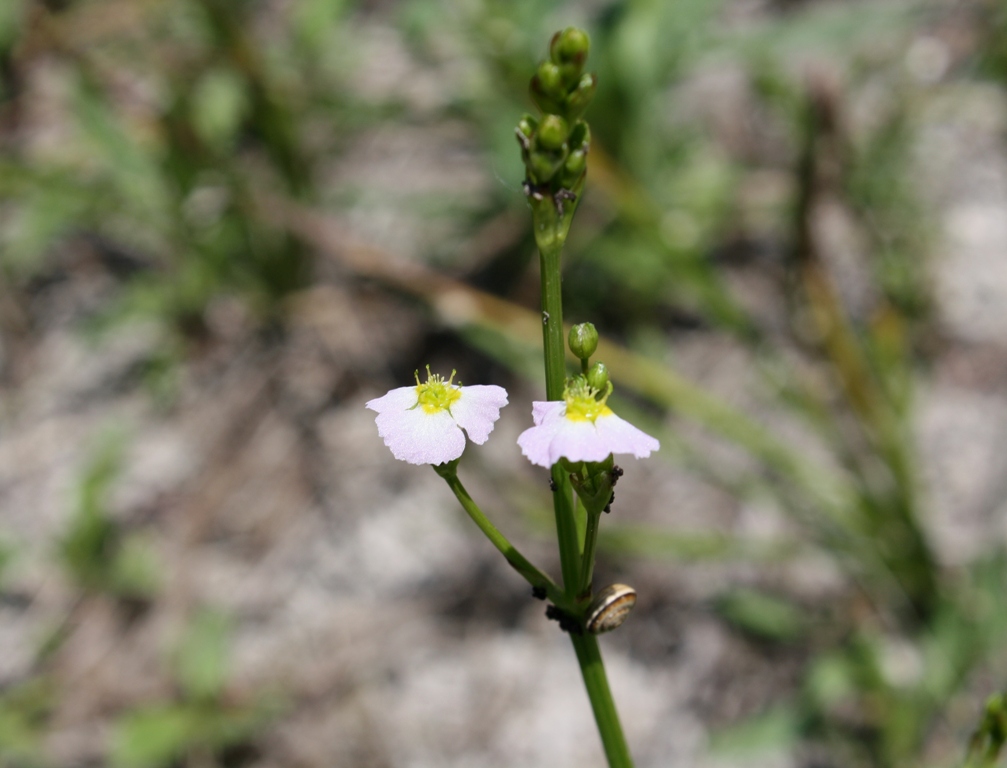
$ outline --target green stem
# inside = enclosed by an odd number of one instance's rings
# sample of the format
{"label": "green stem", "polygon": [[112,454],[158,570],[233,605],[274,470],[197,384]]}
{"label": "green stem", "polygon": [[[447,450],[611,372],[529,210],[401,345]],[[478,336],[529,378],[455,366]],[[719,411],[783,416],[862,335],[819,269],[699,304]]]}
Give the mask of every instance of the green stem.
{"label": "green stem", "polygon": [[[562,321],[561,254],[569,219],[556,223],[548,209],[535,210],[535,231],[540,251],[542,292],[543,330],[547,399],[553,401],[562,400],[565,383],[565,352]],[[570,633],[610,768],[632,768],[632,762],[611,694],[597,641],[593,635]],[[580,540],[577,531],[573,494],[568,473],[558,464],[552,467],[554,506],[564,585],[568,597],[577,600],[581,593],[580,584],[585,568],[582,564]]]}
{"label": "green stem", "polygon": [[594,635],[586,634],[581,635],[571,634],[572,639],[606,755],[610,768],[633,768],[633,764],[609,687],[606,674],[597,639]]}
{"label": "green stem", "polygon": [[584,540],[584,547],[578,595],[590,594],[592,585],[594,567],[597,545],[598,534],[601,512],[588,510],[587,515],[587,527]]}
{"label": "green stem", "polygon": [[562,242],[554,242],[540,250],[540,254],[544,352],[545,358],[547,400],[556,401],[563,399],[566,375],[563,330],[561,264]]}
{"label": "green stem", "polygon": [[572,507],[572,489],[567,474],[558,463],[551,468],[552,485],[555,489],[553,493],[554,509],[564,588],[571,599],[575,599],[579,573],[580,550],[576,527],[575,513]]}
{"label": "green stem", "polygon": [[[544,355],[545,359],[547,400],[557,401],[563,398],[566,375],[563,330],[561,268],[562,241],[557,238],[548,243],[540,243],[540,253]],[[568,596],[575,599],[580,575],[580,546],[576,528],[572,489],[567,474],[559,464],[553,466],[551,471],[554,489],[554,507],[564,587]]]}
{"label": "green stem", "polygon": [[572,508],[574,515],[574,524],[576,535],[576,539],[578,546],[578,576],[577,583],[579,586],[580,580],[580,562],[583,557],[586,534],[588,514],[581,499],[574,490],[572,496]]}
{"label": "green stem", "polygon": [[445,480],[466,512],[497,549],[502,553],[509,564],[535,588],[543,591],[548,599],[562,609],[569,612],[576,610],[573,604],[562,590],[545,574],[524,557],[492,523],[481,510],[468,493],[458,478],[456,471],[457,462],[452,462],[442,465],[434,466],[434,470]]}

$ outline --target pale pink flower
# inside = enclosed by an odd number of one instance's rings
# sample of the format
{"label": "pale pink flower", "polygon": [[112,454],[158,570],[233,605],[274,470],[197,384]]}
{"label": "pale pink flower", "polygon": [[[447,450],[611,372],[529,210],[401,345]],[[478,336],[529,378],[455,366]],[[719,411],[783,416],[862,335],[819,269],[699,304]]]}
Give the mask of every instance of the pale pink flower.
{"label": "pale pink flower", "polygon": [[533,464],[548,468],[563,458],[573,462],[601,462],[611,454],[629,454],[643,459],[659,448],[659,442],[616,415],[606,406],[607,394],[599,400],[596,391],[585,385],[576,384],[566,390],[564,401],[533,402],[533,426],[522,433],[517,442],[523,453]]}
{"label": "pale pink flower", "polygon": [[501,410],[508,402],[506,391],[501,387],[489,385],[462,386],[453,384],[454,371],[448,380],[429,373],[427,381],[412,386],[393,389],[383,396],[366,402],[366,407],[377,412],[376,422],[379,434],[396,458],[414,464],[442,464],[461,457],[465,447],[465,432],[476,445],[485,443]]}

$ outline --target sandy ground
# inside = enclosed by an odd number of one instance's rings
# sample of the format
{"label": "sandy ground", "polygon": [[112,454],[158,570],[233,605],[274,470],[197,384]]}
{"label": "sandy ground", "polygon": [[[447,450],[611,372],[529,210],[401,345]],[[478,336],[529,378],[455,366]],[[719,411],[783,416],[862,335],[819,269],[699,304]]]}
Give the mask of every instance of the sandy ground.
{"label": "sandy ground", "polygon": [[[53,718],[46,749],[57,766],[100,765],[117,712],[175,692],[165,659],[187,616],[198,606],[218,607],[233,619],[231,697],[241,702],[272,691],[280,713],[259,737],[247,765],[424,768],[530,766],[590,768],[604,763],[569,641],[461,512],[434,472],[393,461],[378,437],[364,401],[398,385],[388,361],[411,360],[428,335],[425,310],[355,278],[327,279],[295,301],[283,341],[256,332],[240,308],[222,299],[210,313],[212,337],[184,363],[174,404],[163,407],[142,387],[142,362],[164,341],[154,327],[121,327],[96,344],[80,331],[80,322],[113,297],[120,284],[81,243],[69,243],[51,279],[31,296],[32,333],[2,350],[6,376],[0,430],[0,531],[17,550],[0,604],[0,687],[32,674],[39,638],[63,622],[67,640],[47,663],[65,690]],[[960,564],[1007,535],[1004,495],[1007,426],[1007,161],[1003,141],[1007,112],[1002,92],[979,86],[936,100],[920,139],[920,174],[940,232],[934,270],[942,347],[931,370],[920,373],[915,424],[929,501],[927,521],[945,563]],[[762,645],[732,632],[711,609],[711,598],[730,583],[779,587],[809,605],[843,595],[846,583],[829,559],[811,552],[774,565],[601,560],[598,579],[631,582],[641,592],[637,610],[625,626],[602,643],[617,702],[639,767],[802,764],[800,755],[770,752],[755,758],[707,754],[711,731],[782,702],[799,681],[802,653]],[[115,519],[150,542],[162,578],[159,597],[148,610],[130,619],[108,598],[79,596],[53,562],[56,544],[74,509],[83,470],[107,434],[120,434],[126,446],[121,477],[113,485],[110,504]],[[514,443],[540,393],[450,342],[434,347],[437,364],[497,372],[512,398],[487,447],[466,457],[461,476],[494,520],[536,561],[557,572],[548,540],[528,522],[549,503],[545,475],[524,463]],[[771,502],[740,501],[662,457],[629,464],[613,514],[623,521],[658,522],[685,531],[718,530],[758,537],[793,535],[795,528]],[[756,378],[746,354],[724,339],[701,334],[670,341],[678,368],[708,389],[757,412],[769,396],[744,388]],[[410,233],[423,222],[389,220],[375,211],[348,215],[348,225],[364,237],[390,232],[380,246],[404,255],[431,232]],[[415,157],[415,138],[382,147],[392,175]],[[474,189],[487,182],[472,159],[454,157]],[[409,173],[438,184],[438,174]]]}

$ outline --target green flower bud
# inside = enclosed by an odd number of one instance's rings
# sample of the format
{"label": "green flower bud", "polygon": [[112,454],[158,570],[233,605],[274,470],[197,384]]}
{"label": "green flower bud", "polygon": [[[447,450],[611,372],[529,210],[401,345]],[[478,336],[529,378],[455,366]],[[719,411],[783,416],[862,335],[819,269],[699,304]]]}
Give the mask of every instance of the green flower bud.
{"label": "green flower bud", "polygon": [[587,73],[582,76],[576,86],[569,94],[566,101],[568,110],[568,116],[571,120],[579,118],[587,109],[594,97],[597,87],[597,77],[592,73]]}
{"label": "green flower bud", "polygon": [[562,186],[568,189],[572,189],[586,172],[587,166],[587,153],[582,150],[577,150],[570,153],[563,165],[561,179],[560,179]]}
{"label": "green flower bud", "polygon": [[557,115],[549,114],[543,116],[536,135],[538,145],[544,149],[553,151],[561,149],[569,134],[569,129],[565,120]]}
{"label": "green flower bud", "polygon": [[603,392],[609,385],[609,375],[607,367],[604,363],[598,362],[592,365],[587,374],[587,381],[590,387]]}
{"label": "green flower bud", "polygon": [[521,119],[515,129],[515,134],[521,148],[521,154],[523,162],[527,164],[529,160],[529,153],[531,149],[534,135],[538,127],[538,121],[531,116],[526,114]]}
{"label": "green flower bud", "polygon": [[562,165],[564,157],[562,153],[536,152],[532,151],[529,155],[526,166],[532,181],[538,184],[544,184],[551,180]]}
{"label": "green flower bud", "polygon": [[538,76],[534,75],[530,82],[530,95],[535,103],[543,113],[552,114],[558,114],[565,111],[561,95],[557,96],[544,88]]}
{"label": "green flower bud", "polygon": [[598,333],[594,325],[589,322],[584,322],[573,326],[570,331],[568,339],[569,348],[574,355],[582,360],[586,360],[592,356],[597,348],[599,337]]}
{"label": "green flower bud", "polygon": [[582,150],[586,155],[590,146],[590,130],[588,125],[584,120],[579,120],[574,126],[570,133],[568,141],[570,147],[575,150]]}
{"label": "green flower bud", "polygon": [[548,61],[542,61],[538,68],[536,75],[540,87],[545,94],[558,98],[564,94],[565,90],[562,86],[562,79],[560,67],[555,63]]}
{"label": "green flower bud", "polygon": [[568,141],[568,145],[571,149],[564,163],[560,180],[561,185],[569,189],[574,189],[578,183],[582,180],[587,168],[587,157],[590,146],[590,132],[587,125],[584,121],[578,121],[571,132]]}
{"label": "green flower bud", "polygon": [[550,57],[556,64],[573,63],[582,66],[588,55],[590,47],[590,39],[585,31],[573,27],[569,27],[554,35],[550,44]]}
{"label": "green flower bud", "polygon": [[561,91],[565,100],[566,96],[576,87],[583,74],[583,68],[574,64],[565,64],[560,65]]}
{"label": "green flower bud", "polygon": [[529,140],[533,137],[538,127],[538,122],[533,116],[525,114],[520,120],[517,126],[517,131],[522,135]]}

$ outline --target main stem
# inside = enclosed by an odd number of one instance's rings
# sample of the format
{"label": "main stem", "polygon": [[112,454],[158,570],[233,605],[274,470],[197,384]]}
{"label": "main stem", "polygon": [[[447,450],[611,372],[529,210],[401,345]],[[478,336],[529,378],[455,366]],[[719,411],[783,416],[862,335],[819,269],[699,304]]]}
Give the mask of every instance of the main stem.
{"label": "main stem", "polygon": [[[634,768],[611,693],[596,636],[588,634],[579,635],[570,633],[610,768]],[[554,401],[563,399],[566,370],[565,366],[561,282],[561,263],[562,239],[554,238],[546,246],[540,238],[544,356],[545,360],[547,400]],[[582,573],[581,562],[581,545],[576,530],[571,483],[567,474],[558,463],[552,467],[554,507],[564,586],[568,599],[577,600]]]}
{"label": "main stem", "polygon": [[[561,262],[562,244],[555,241],[551,245],[540,250],[544,355],[545,359],[547,400],[556,401],[563,399],[566,374],[564,351],[561,280]],[[572,490],[568,475],[557,463],[551,469],[554,491],[554,507],[564,587],[571,598],[576,598],[576,588],[580,573],[580,544],[576,529]]]}
{"label": "main stem", "polygon": [[610,689],[596,636],[589,634],[578,635],[570,634],[576,652],[594,715],[602,738],[603,746],[610,768],[633,768],[633,764]]}

